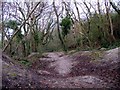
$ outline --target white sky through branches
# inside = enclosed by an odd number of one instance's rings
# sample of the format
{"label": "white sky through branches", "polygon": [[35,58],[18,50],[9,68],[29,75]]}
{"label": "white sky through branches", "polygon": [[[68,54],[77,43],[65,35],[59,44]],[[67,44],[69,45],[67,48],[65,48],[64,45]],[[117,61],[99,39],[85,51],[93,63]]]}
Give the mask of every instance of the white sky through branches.
{"label": "white sky through branches", "polygon": [[[89,3],[91,3],[94,7],[97,11],[97,2],[98,0],[2,0],[2,2],[23,2],[21,3],[26,2],[40,2],[38,1],[48,2],[49,5],[51,5],[53,1],[55,1],[55,5],[59,8],[58,11],[59,12],[60,7],[61,9],[61,5],[62,1],[69,2],[70,8],[73,9],[73,10],[75,13],[77,17],[77,12],[75,6],[74,5],[74,1],[76,1],[78,5],[79,4],[81,4],[81,6],[79,5],[78,6],[80,14],[80,15],[81,18],[85,18],[86,17],[83,11],[83,9],[86,13],[87,11],[87,10],[84,5],[83,2],[85,1],[87,4],[90,9],[90,7]],[[100,5],[102,10],[105,8],[104,5],[105,0],[99,0],[100,1]],[[120,2],[119,0],[111,0],[112,1],[115,3]],[[94,13],[94,11],[92,8],[89,10],[92,10],[90,11]],[[108,1],[110,1],[108,0],[106,0]],[[81,8],[82,7],[84,8]]]}

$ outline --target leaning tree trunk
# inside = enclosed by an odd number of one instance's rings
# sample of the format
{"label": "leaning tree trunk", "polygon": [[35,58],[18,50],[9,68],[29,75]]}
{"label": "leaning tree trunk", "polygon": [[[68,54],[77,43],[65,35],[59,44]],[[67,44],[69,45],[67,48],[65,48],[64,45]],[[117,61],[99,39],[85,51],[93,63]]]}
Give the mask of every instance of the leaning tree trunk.
{"label": "leaning tree trunk", "polygon": [[59,16],[57,12],[57,10],[55,6],[55,2],[53,2],[53,6],[57,19],[57,25],[58,35],[60,40],[63,47],[64,51],[67,51],[67,49],[63,40],[60,33],[59,22]]}
{"label": "leaning tree trunk", "polygon": [[18,30],[17,29],[11,38],[8,42],[6,46],[3,48],[3,53],[5,51],[13,39],[16,35],[21,29],[24,25],[25,23],[26,25],[26,21],[30,18],[31,15],[40,3],[39,1],[29,14],[28,16],[23,22],[20,26]]}
{"label": "leaning tree trunk", "polygon": [[[110,6],[108,6],[108,2],[105,0],[105,4],[106,12],[106,16],[109,26],[108,24],[108,28],[110,31],[109,36],[110,41],[109,39],[110,43],[111,43],[116,40],[115,39],[115,38],[113,34],[113,27],[112,22],[109,11],[110,10]],[[109,32],[109,31],[108,31],[108,32]]]}
{"label": "leaning tree trunk", "polygon": [[[76,1],[74,0],[74,3],[77,11],[79,22],[80,27],[81,31],[79,32],[83,33],[81,20],[80,17],[80,13],[78,8],[77,5]],[[80,40],[81,38],[80,43],[81,49],[83,46],[83,35],[80,34]]]}
{"label": "leaning tree trunk", "polygon": [[115,5],[114,4],[111,0],[109,0],[110,4],[116,12],[120,15],[120,9],[117,9],[119,8]]}

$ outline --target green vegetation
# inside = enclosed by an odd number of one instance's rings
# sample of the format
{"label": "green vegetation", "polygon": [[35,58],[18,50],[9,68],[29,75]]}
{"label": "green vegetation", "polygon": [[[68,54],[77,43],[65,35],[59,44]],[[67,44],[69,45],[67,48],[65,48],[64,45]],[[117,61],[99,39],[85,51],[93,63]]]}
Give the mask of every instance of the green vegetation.
{"label": "green vegetation", "polygon": [[[101,48],[110,49],[117,47],[120,47],[120,21],[119,8],[112,3],[110,3],[115,11],[111,9],[109,9],[106,3],[106,1],[104,1],[105,9],[106,11],[104,12],[99,4],[99,0],[97,5],[98,9],[97,11],[92,4],[88,3],[92,6],[89,9],[87,1],[82,4],[86,5],[84,7],[86,10],[86,12],[83,11],[85,16],[84,20],[79,16],[81,16],[79,10],[79,4],[75,3],[74,2],[77,12],[78,15],[74,14],[75,12],[72,8],[68,7],[67,3],[65,2],[64,1],[62,9],[65,13],[63,14],[62,12],[58,12],[59,10],[58,11],[54,2],[53,5],[53,9],[52,13],[50,10],[47,14],[46,11],[50,9],[46,8],[50,6],[48,4],[41,3],[41,5],[37,4],[39,8],[38,8],[33,5],[32,7],[37,8],[35,11],[31,12],[30,14],[30,10],[31,11],[29,7],[27,7],[29,11],[27,12],[19,6],[20,10],[16,9],[17,11],[21,13],[21,17],[19,14],[13,17],[10,12],[6,10],[6,13],[9,13],[10,16],[15,19],[8,18],[8,21],[4,20],[2,21],[4,22],[3,33],[2,39],[3,43],[0,43],[0,46],[4,46],[3,49],[6,53],[13,57],[15,56],[22,57],[20,58],[28,57],[31,53],[36,52],[38,52],[41,56],[41,54],[46,52],[63,51],[68,52],[72,50],[78,51],[85,50],[92,50],[97,49],[95,50],[100,50]],[[25,64],[29,62],[22,60],[23,61],[21,62]],[[12,29],[13,33],[11,34],[9,33],[10,29]],[[95,12],[91,12],[91,8],[93,8]],[[12,5],[11,3],[9,7],[13,6]],[[2,7],[6,9],[6,6]],[[17,6],[19,5],[15,4],[17,8]],[[30,3],[27,4],[31,5]],[[42,11],[39,13],[37,12]],[[12,7],[11,10],[13,9]]]}
{"label": "green vegetation", "polygon": [[19,61],[20,63],[26,66],[30,66],[31,64],[28,60],[24,59],[23,59]]}
{"label": "green vegetation", "polygon": [[18,26],[19,25],[21,24],[19,23],[15,20],[10,20],[6,22],[5,21],[5,26],[12,29],[16,29]]}
{"label": "green vegetation", "polygon": [[63,39],[68,33],[69,35],[70,29],[72,25],[70,18],[71,17],[65,16],[67,17],[63,18],[61,23],[60,24],[62,29],[62,33]]}

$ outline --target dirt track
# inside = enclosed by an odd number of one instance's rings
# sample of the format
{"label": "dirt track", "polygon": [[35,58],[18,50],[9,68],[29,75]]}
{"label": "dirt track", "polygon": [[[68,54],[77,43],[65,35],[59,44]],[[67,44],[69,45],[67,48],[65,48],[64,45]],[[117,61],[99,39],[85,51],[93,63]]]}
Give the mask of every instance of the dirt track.
{"label": "dirt track", "polygon": [[[119,61],[120,61],[118,57],[118,51],[119,50],[115,49],[114,50],[103,53],[106,54],[100,58],[96,58],[96,60],[93,60],[93,57],[89,54],[92,52],[88,52],[82,51],[84,52],[79,52],[69,55],[65,55],[65,54],[61,52],[47,53],[41,58],[35,62],[33,64],[31,68],[29,68],[25,69],[25,68],[14,63],[13,60],[12,60],[4,55],[3,56],[3,62],[2,60],[3,66],[3,87],[12,87],[10,88],[16,87],[20,87],[24,88],[27,87],[32,88],[30,87],[37,88],[43,87],[43,88],[47,87],[52,88],[56,87],[59,88],[94,88],[119,87],[117,83],[118,78],[119,80],[119,75],[117,71],[119,66],[118,65]],[[112,56],[111,52],[115,54]]]}

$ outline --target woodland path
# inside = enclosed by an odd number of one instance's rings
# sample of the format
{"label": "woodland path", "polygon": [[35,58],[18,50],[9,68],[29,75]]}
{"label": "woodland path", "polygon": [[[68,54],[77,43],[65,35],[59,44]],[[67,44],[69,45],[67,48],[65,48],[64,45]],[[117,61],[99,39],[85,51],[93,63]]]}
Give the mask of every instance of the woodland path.
{"label": "woodland path", "polygon": [[60,52],[62,53],[59,52],[55,52],[57,53],[48,53],[47,57],[50,57],[48,59],[44,58],[41,59],[45,60],[43,59],[50,61],[51,61],[53,62],[49,64],[49,67],[55,67],[54,70],[59,74],[63,76],[64,76],[70,73],[71,72],[72,64],[72,57],[71,59],[68,55],[64,55],[64,53]]}
{"label": "woodland path", "polygon": [[[92,52],[87,51],[83,52],[78,52],[74,54],[72,54],[66,55],[65,53],[61,52],[54,52],[46,53],[33,64],[33,67],[29,68],[24,68],[24,67],[19,65],[7,56],[3,54],[3,58],[2,62],[3,66],[2,71],[3,69],[3,87],[12,87],[10,88],[16,87],[20,87],[25,88],[23,87],[29,88],[33,87],[34,88],[49,88],[74,88],[96,88],[117,87],[114,85],[119,85],[117,84],[116,84],[119,77],[119,74],[117,73],[119,60],[118,57],[118,53],[117,49],[113,49],[113,50],[106,51],[104,56],[102,56],[101,60],[93,61],[91,57],[88,55]],[[111,52],[115,54],[112,56]]]}

